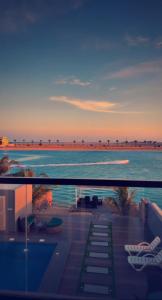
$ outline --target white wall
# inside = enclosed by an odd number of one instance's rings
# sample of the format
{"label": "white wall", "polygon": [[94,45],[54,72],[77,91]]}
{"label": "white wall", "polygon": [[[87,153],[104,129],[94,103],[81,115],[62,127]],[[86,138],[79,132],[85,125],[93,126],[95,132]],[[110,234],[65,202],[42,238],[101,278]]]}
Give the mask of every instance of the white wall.
{"label": "white wall", "polygon": [[23,185],[21,186],[15,190],[15,222],[16,222],[18,217],[21,216],[25,216],[27,212],[27,215],[32,213],[32,185]]}

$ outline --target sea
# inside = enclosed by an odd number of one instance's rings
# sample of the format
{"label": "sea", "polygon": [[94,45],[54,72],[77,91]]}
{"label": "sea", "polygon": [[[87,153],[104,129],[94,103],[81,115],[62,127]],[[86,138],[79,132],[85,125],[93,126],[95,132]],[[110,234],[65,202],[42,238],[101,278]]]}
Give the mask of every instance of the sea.
{"label": "sea", "polygon": [[[59,178],[92,178],[107,179],[152,180],[162,180],[162,151],[62,151],[40,150],[21,151],[11,150],[7,152],[0,149],[0,159],[6,154],[11,159],[18,161],[21,168],[29,168],[33,170],[36,176],[40,176],[40,174],[45,174],[50,177]],[[58,205],[67,207],[75,204],[76,198],[76,194],[81,196],[90,195],[90,196],[95,195],[103,199],[110,196],[114,196],[114,189],[108,189],[102,188],[98,189],[94,187],[90,188],[76,188],[73,186],[52,186],[53,194],[53,201]],[[144,188],[135,188],[135,201],[139,202],[141,198],[146,198],[153,202],[156,202],[162,209],[162,189]],[[13,172],[17,170],[15,166],[13,166]]]}

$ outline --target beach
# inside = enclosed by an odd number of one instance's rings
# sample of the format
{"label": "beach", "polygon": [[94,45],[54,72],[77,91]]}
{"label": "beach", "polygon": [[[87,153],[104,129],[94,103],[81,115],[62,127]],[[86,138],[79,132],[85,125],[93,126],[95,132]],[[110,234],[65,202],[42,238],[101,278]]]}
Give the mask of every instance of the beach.
{"label": "beach", "polygon": [[149,145],[127,145],[121,144],[117,145],[113,144],[112,145],[100,144],[94,144],[90,143],[82,144],[78,143],[74,144],[70,143],[63,144],[65,143],[62,143],[58,144],[41,144],[43,145],[35,144],[15,144],[17,145],[9,144],[7,147],[0,145],[0,150],[8,151],[11,150],[21,151],[38,150],[61,151],[162,151],[162,144],[161,146]]}

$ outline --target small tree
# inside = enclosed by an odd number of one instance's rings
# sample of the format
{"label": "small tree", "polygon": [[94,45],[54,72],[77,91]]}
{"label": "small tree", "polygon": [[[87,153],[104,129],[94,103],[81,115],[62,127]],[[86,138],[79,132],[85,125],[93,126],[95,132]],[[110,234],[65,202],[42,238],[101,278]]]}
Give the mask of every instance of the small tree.
{"label": "small tree", "polygon": [[5,156],[1,158],[0,161],[0,175],[2,175],[6,173],[11,169],[12,165],[19,165],[17,164],[19,163],[14,160],[10,160],[8,156]]}
{"label": "small tree", "polygon": [[128,187],[114,187],[115,197],[111,197],[107,199],[107,204],[111,206],[111,207],[116,209],[119,214],[124,215],[128,215],[131,207],[134,205],[135,207],[134,198],[135,194],[135,190],[131,191],[129,191]]}

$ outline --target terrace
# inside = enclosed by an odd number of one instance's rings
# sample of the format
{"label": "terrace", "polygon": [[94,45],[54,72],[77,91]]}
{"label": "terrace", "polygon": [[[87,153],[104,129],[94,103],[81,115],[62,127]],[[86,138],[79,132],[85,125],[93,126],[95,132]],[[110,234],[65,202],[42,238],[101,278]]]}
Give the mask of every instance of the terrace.
{"label": "terrace", "polygon": [[[124,244],[134,244],[144,241],[151,241],[154,237],[159,235],[162,240],[161,221],[162,223],[161,210],[154,204],[143,201],[138,206],[136,214],[132,213],[132,209],[128,215],[120,215],[115,212],[105,203],[96,209],[73,209],[65,207],[58,207],[57,205],[41,210],[35,210],[31,212],[35,215],[37,225],[42,224],[48,224],[49,220],[54,217],[60,218],[63,222],[62,230],[58,232],[50,232],[45,228],[37,226],[29,231],[27,228],[27,216],[30,212],[30,186],[37,183],[53,185],[95,186],[101,189],[106,187],[117,186],[124,186],[145,188],[162,188],[162,182],[142,181],[106,180],[70,179],[40,178],[18,178],[0,177],[0,184],[5,187],[17,184],[21,185],[25,185],[25,193],[20,193],[23,197],[25,211],[21,209],[20,211],[25,215],[25,228],[24,232],[19,232],[14,226],[12,231],[10,225],[0,232],[0,245],[6,243],[7,247],[6,250],[12,252],[14,259],[11,263],[17,265],[16,258],[19,250],[16,250],[9,245],[23,244],[23,251],[25,248],[25,258],[22,262],[21,277],[23,278],[21,288],[14,288],[14,292],[8,280],[4,292],[4,287],[0,285],[0,294],[2,298],[23,299],[115,299],[162,299],[162,272],[160,268],[156,267],[147,267],[141,272],[137,272],[128,264],[127,255],[124,249]],[[42,252],[44,256],[49,245],[53,245],[54,249],[42,272],[39,282],[34,289],[30,287],[29,276],[31,276],[34,283],[36,274],[40,272],[39,265],[43,259]],[[30,249],[30,244],[38,246],[34,259],[38,261],[38,265],[36,265],[36,272],[30,270],[33,261],[29,254],[34,250]],[[6,213],[6,224],[8,219],[8,213],[12,213],[11,206],[11,197],[6,187],[5,197],[9,199],[5,209]],[[152,298],[155,293],[159,295],[158,298]],[[5,267],[5,259],[7,262],[7,256],[3,256]],[[1,278],[6,271],[0,273]],[[1,219],[3,211],[1,207]],[[18,276],[15,269],[15,277]]]}

